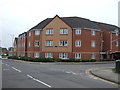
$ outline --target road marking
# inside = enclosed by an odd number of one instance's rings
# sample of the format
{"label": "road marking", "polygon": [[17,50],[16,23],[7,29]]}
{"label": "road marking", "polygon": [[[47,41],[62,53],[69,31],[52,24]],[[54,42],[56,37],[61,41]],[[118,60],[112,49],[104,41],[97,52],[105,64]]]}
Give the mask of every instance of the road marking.
{"label": "road marking", "polygon": [[33,77],[29,75],[27,75],[28,77],[44,85],[50,88],[51,88],[51,86],[37,79],[36,79]]}
{"label": "road marking", "polygon": [[13,69],[19,72],[22,72],[14,67],[12,67]]}
{"label": "road marking", "polygon": [[7,71],[11,69],[3,69],[3,71]]}
{"label": "road marking", "polygon": [[70,74],[68,73],[72,73],[67,71],[64,73]]}

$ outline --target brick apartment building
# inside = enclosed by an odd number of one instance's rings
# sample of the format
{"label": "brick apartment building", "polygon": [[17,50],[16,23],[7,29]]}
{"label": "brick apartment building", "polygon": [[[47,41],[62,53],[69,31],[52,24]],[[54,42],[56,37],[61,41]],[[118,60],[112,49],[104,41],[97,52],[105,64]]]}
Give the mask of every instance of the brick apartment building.
{"label": "brick apartment building", "polygon": [[91,21],[88,19],[77,17],[60,17],[57,15],[53,18],[48,18],[44,20],[37,25],[30,29],[30,30],[19,35],[15,47],[17,47],[16,52],[18,57],[19,56],[27,56],[36,58],[40,57],[51,58],[56,58],[67,59],[71,58],[82,59],[95,59],[99,60],[105,58],[113,58],[115,52],[120,52],[120,48],[119,43],[120,45],[120,40],[118,39],[120,36],[120,30],[117,29],[120,29],[116,26],[111,25],[102,23],[96,22]]}

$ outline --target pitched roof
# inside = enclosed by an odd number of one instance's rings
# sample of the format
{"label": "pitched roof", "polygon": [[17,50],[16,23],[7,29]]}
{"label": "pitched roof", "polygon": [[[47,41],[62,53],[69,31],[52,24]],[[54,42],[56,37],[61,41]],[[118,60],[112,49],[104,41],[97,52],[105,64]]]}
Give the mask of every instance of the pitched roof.
{"label": "pitched roof", "polygon": [[33,29],[43,29],[52,19],[53,18],[48,18],[44,20],[29,30],[30,31]]}
{"label": "pitched roof", "polygon": [[[62,20],[68,25],[73,28],[87,28],[100,30],[96,24],[92,22],[88,19],[77,17],[61,17]],[[29,30],[30,31],[34,29],[42,29],[50,22],[55,18],[48,18],[44,20]]]}
{"label": "pitched roof", "polygon": [[115,32],[115,30],[118,30],[120,34],[120,28],[118,26],[110,24],[98,22],[96,22],[92,21],[95,23],[96,23],[96,24],[101,26],[107,30],[109,30],[111,32]]}
{"label": "pitched roof", "polygon": [[92,22],[88,19],[77,17],[64,17],[60,19],[64,20],[63,21],[73,28],[85,28],[96,29],[100,30],[96,24]]}

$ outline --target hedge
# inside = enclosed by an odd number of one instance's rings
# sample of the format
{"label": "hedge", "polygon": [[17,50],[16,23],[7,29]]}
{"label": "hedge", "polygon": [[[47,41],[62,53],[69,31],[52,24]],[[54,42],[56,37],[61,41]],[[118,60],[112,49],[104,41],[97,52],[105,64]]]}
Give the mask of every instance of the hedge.
{"label": "hedge", "polygon": [[18,57],[16,56],[12,56],[8,57],[8,59],[12,59],[21,60],[35,62],[96,62],[96,60],[94,59],[76,59],[72,58],[68,59],[64,59],[50,58],[33,58],[25,56]]}

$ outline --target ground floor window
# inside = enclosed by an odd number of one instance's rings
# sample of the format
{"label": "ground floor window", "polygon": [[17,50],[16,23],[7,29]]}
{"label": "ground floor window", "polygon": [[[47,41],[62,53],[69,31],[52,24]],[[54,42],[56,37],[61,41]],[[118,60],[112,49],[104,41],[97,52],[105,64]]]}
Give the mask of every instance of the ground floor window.
{"label": "ground floor window", "polygon": [[45,58],[52,58],[53,57],[52,53],[45,53]]}
{"label": "ground floor window", "polygon": [[75,53],[75,59],[81,59],[81,54],[79,53]]}
{"label": "ground floor window", "polygon": [[92,53],[94,54],[91,54],[91,59],[96,59],[96,54]]}
{"label": "ground floor window", "polygon": [[34,55],[35,58],[39,58],[40,57],[39,52],[35,52]]}
{"label": "ground floor window", "polygon": [[68,53],[60,53],[59,56],[59,58],[63,59],[67,59],[68,57]]}

